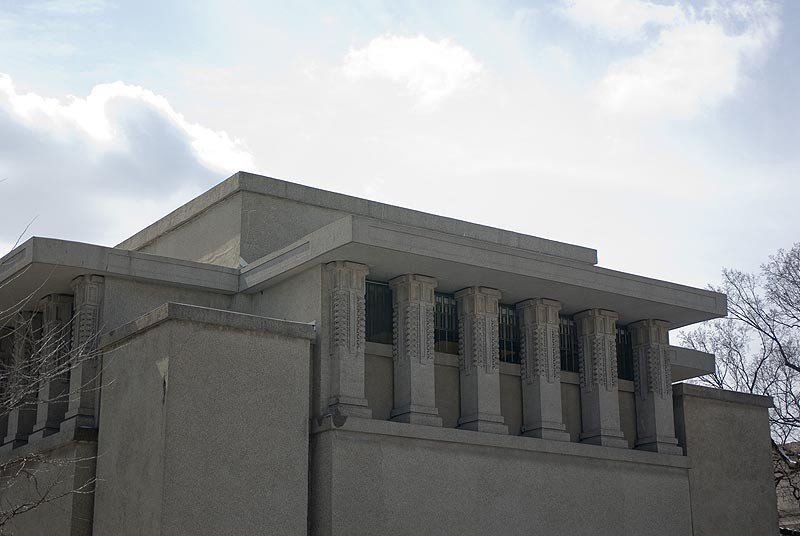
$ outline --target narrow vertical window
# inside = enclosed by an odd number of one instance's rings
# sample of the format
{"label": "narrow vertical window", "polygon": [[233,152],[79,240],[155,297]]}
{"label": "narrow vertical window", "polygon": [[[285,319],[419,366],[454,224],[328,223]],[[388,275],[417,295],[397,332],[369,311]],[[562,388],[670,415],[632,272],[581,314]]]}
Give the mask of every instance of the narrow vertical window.
{"label": "narrow vertical window", "polygon": [[365,324],[366,332],[365,337],[367,341],[385,344],[393,344],[393,315],[392,292],[388,284],[367,281],[366,285]]}
{"label": "narrow vertical window", "polygon": [[634,377],[633,368],[633,361],[632,342],[630,333],[626,326],[618,326],[616,329],[616,339],[618,374],[618,378],[633,381]]}
{"label": "narrow vertical window", "polygon": [[435,343],[435,351],[454,354],[458,354],[458,319],[456,301],[452,294],[435,293],[435,312],[434,321]]}
{"label": "narrow vertical window", "polygon": [[561,363],[561,370],[572,372],[579,372],[578,343],[577,331],[575,322],[571,317],[560,315],[559,320],[560,353]]}
{"label": "narrow vertical window", "polygon": [[520,363],[519,344],[519,335],[517,317],[515,308],[511,305],[500,304],[499,309],[499,329],[500,361],[512,363]]}

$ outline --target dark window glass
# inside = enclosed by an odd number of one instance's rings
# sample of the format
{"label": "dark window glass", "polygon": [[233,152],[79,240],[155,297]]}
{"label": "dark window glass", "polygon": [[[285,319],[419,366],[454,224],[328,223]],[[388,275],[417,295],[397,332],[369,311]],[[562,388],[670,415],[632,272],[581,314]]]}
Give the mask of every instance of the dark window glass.
{"label": "dark window glass", "polygon": [[576,325],[573,319],[567,316],[559,316],[560,353],[561,361],[561,371],[579,372],[578,341]]}
{"label": "dark window glass", "polygon": [[435,293],[435,318],[434,322],[435,340],[435,350],[439,352],[458,354],[458,319],[456,302],[454,296],[449,294]]}
{"label": "dark window glass", "polygon": [[393,316],[392,291],[386,283],[366,282],[366,306],[365,313],[366,335],[365,337],[367,341],[386,344],[392,344]]}
{"label": "dark window glass", "polygon": [[633,370],[633,361],[632,342],[630,333],[625,325],[616,327],[616,341],[618,368],[618,377],[622,379],[633,381],[634,377]]}
{"label": "dark window glass", "polygon": [[500,304],[499,311],[499,329],[500,361],[512,363],[520,363],[519,344],[519,335],[517,317],[514,306]]}

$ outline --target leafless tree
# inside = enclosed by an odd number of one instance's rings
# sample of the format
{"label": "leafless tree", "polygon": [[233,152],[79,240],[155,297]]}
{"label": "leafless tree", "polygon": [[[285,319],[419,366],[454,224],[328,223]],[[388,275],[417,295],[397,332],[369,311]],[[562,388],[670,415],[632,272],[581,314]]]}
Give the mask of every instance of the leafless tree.
{"label": "leafless tree", "polygon": [[684,346],[715,354],[716,358],[716,372],[696,381],[713,387],[770,396],[774,401],[774,407],[770,412],[770,420],[776,483],[781,489],[789,491],[796,501],[800,504],[800,464],[797,460],[797,443],[800,438],[800,242],[788,250],[780,250],[761,266],[760,271],[755,274],[724,268],[722,285],[711,289],[727,294],[729,314],[727,318],[707,323],[681,336]]}
{"label": "leafless tree", "polygon": [[[26,312],[37,307],[31,302],[40,289],[34,289],[30,295],[4,310],[0,310],[0,355],[4,356],[0,364],[0,422],[8,423],[12,413],[40,407],[42,403],[60,405],[65,411],[70,401],[82,390],[96,388],[97,376],[86,378],[83,385],[70,387],[70,376],[72,371],[90,361],[94,364],[99,362],[94,337],[79,341],[71,336],[79,312],[63,321],[52,325],[42,324],[36,315]],[[9,522],[16,517],[68,495],[94,493],[94,479],[74,486],[67,476],[81,465],[93,463],[93,459],[78,457],[66,457],[36,450],[34,444],[28,448],[22,447],[0,455],[0,536],[7,534]],[[0,293],[6,285],[13,284],[13,280],[0,283]],[[42,389],[44,385],[57,386],[50,389]]]}

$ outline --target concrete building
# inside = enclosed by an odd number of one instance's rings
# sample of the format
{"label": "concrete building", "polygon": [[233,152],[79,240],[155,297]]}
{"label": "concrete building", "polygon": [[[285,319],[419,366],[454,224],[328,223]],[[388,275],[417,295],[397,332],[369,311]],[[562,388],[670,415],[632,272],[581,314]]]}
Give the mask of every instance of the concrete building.
{"label": "concrete building", "polygon": [[[95,494],[70,494],[14,519],[14,534],[164,534],[399,535],[422,534],[760,535],[778,533],[767,414],[771,399],[677,383],[713,371],[714,356],[669,345],[668,330],[727,314],[725,295],[598,267],[595,250],[323,191],[257,175],[240,172],[113,248],[34,237],[0,260],[0,310],[22,299],[29,305],[21,316],[47,322],[72,321],[72,345],[95,345],[102,353],[101,363],[83,362],[69,373],[70,402],[57,408],[45,402],[15,411],[3,425],[5,460],[25,451],[81,461],[62,467],[57,486],[68,492],[97,476]],[[3,346],[4,359],[25,359],[25,344]],[[26,492],[19,485],[2,500],[16,499]]]}
{"label": "concrete building", "polygon": [[781,528],[791,532],[786,532],[791,534],[800,533],[800,465],[798,461],[800,454],[800,443],[792,442],[783,445],[773,450],[773,461],[775,469],[777,503],[779,518],[779,524]]}

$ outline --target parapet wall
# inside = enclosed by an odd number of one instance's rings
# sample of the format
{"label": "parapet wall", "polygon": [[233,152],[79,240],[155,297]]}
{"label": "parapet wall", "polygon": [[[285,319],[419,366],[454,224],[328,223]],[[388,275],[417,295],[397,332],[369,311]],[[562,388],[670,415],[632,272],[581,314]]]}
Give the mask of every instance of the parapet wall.
{"label": "parapet wall", "polygon": [[679,456],[529,438],[352,418],[339,422],[328,420],[312,433],[311,535],[369,535],[448,534],[471,535],[502,534],[559,534],[692,536],[687,459]]}
{"label": "parapet wall", "polygon": [[629,534],[705,536],[777,534],[777,515],[774,483],[772,479],[768,417],[770,398],[679,384],[673,392],[677,432],[685,457],[606,447],[354,418],[326,419],[312,431],[311,470],[310,535],[405,534],[528,534],[533,526],[537,533],[610,535]]}
{"label": "parapet wall", "polygon": [[314,335],[313,326],[224,311],[176,304],[167,304],[104,337],[105,362],[98,447],[94,534],[156,534],[173,535],[219,534],[273,534],[302,535],[306,533],[308,470],[308,434],[310,347]]}
{"label": "parapet wall", "polygon": [[674,388],[673,402],[677,437],[690,461],[689,476],[691,495],[694,536],[745,535],[769,535],[778,533],[777,505],[772,466],[768,410],[772,405],[771,398],[678,383]]}

